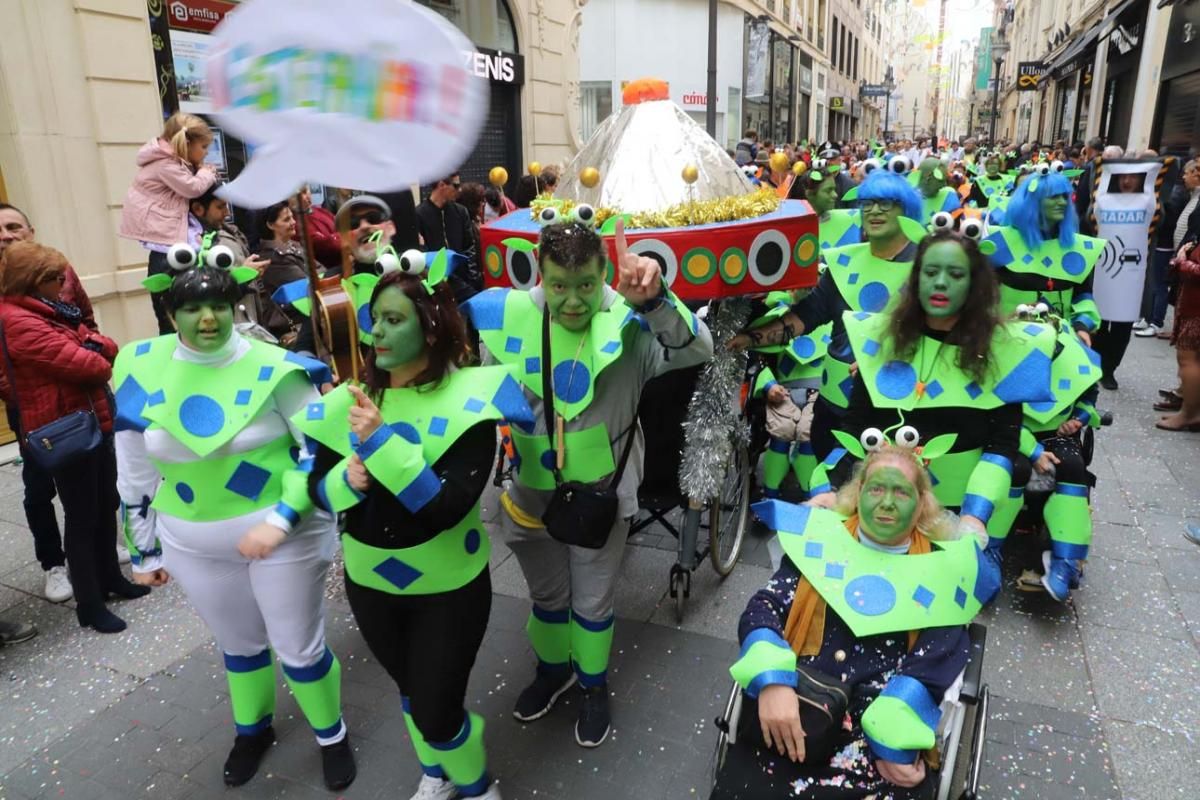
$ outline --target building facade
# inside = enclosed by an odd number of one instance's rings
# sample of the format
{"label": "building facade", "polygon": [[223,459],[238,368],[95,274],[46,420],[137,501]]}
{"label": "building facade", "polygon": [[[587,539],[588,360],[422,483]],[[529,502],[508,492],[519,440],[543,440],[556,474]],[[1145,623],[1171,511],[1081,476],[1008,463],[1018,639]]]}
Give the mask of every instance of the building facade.
{"label": "building facade", "polygon": [[[160,132],[164,115],[175,108],[204,112],[199,66],[208,34],[235,3],[218,0],[0,0],[5,33],[0,55],[0,198],[27,211],[41,241],[61,249],[73,263],[94,303],[102,329],[120,342],[153,334],[157,327],[141,282],[145,275],[146,254],[137,243],[116,237],[123,198],[134,173],[136,149]],[[424,0],[426,4],[449,18],[474,42],[477,52],[463,54],[491,84],[491,108],[476,151],[464,166],[464,178],[481,179],[492,165],[504,164],[515,177],[529,160],[564,160],[579,146],[579,87],[577,51],[584,3],[574,0]],[[244,165],[245,147],[224,134],[212,153],[232,176]]]}

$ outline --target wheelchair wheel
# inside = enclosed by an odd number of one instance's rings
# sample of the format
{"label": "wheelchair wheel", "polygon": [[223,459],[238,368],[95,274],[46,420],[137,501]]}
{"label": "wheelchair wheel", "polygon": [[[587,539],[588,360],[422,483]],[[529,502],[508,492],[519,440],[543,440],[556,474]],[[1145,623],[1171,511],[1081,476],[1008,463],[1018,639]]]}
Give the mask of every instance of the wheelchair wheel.
{"label": "wheelchair wheel", "polygon": [[752,478],[748,448],[741,444],[733,448],[732,457],[726,469],[725,479],[720,491],[720,496],[711,502],[709,511],[710,559],[714,569],[722,577],[729,576],[737,562],[749,522],[750,491]]}

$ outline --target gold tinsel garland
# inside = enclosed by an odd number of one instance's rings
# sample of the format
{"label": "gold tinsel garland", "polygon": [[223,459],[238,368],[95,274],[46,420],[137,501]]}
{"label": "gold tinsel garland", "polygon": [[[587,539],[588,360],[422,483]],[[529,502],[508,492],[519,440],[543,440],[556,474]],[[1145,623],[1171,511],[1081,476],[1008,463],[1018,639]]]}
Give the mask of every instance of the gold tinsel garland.
{"label": "gold tinsel garland", "polygon": [[[660,211],[641,212],[630,215],[627,225],[628,229],[677,228],[755,218],[773,212],[779,207],[781,200],[771,188],[763,188],[751,193],[711,200],[687,201]],[[546,207],[553,206],[563,214],[569,213],[576,204],[573,200],[555,198],[551,195],[542,194],[533,200],[530,209],[534,218]],[[603,225],[606,220],[621,213],[618,209],[604,207],[596,209],[598,225]]]}

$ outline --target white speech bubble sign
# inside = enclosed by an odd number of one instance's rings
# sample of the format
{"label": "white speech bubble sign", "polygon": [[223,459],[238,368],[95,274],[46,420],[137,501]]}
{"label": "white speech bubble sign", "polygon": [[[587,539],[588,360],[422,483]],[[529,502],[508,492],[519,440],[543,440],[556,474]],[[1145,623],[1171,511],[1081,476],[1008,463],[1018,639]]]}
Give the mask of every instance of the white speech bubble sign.
{"label": "white speech bubble sign", "polygon": [[406,0],[248,0],[233,10],[215,30],[207,74],[218,123],[254,147],[253,156],[239,176],[218,192],[233,204],[257,209],[281,200],[306,181],[383,193],[444,177],[466,160],[474,147],[488,107],[487,83],[469,70],[464,54],[475,48],[457,28],[436,13]]}

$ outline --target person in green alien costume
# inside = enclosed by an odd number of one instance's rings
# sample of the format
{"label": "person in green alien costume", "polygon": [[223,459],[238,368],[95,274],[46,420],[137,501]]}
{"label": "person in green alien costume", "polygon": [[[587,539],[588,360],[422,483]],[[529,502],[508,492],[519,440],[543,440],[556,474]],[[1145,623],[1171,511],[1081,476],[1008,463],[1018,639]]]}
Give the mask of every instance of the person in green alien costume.
{"label": "person in green alien costume", "polygon": [[215,637],[223,655],[237,737],[224,767],[224,782],[233,787],[251,780],[275,739],[272,723],[277,688],[272,653],[278,656],[290,688],[321,746],[325,784],[336,791],[352,783],[357,772],[340,706],[341,668],[324,637],[324,588],[335,545],[334,517],[311,504],[304,483],[310,457],[303,434],[289,421],[292,415],[320,398],[316,386],[332,380],[326,365],[240,335],[233,326],[234,307],[242,295],[238,281],[255,277],[253,268],[219,268],[222,247],[203,250],[173,277],[163,274],[146,279],[163,286],[165,302],[178,333],[130,343],[121,349],[114,367],[118,416],[115,439],[125,532],[136,582],[157,586],[176,579]]}
{"label": "person in green alien costume", "polygon": [[493,461],[497,422],[529,427],[533,415],[508,367],[463,367],[469,355],[466,327],[446,278],[445,259],[437,258],[424,279],[416,272],[388,271],[373,284],[367,305],[371,321],[371,346],[364,368],[365,383],[343,385],[295,416],[295,424],[320,445],[307,484],[315,505],[343,515],[347,597],[365,641],[399,688],[405,722],[423,772],[415,797],[430,800],[456,797],[498,799],[501,793],[487,771],[483,718],[464,709],[468,680],[487,627],[492,595],[488,564],[490,545],[479,507]]}
{"label": "person in green alien costume", "polygon": [[[858,451],[866,457],[839,494],[835,510],[768,500],[754,505],[754,513],[775,532],[785,555],[771,580],[750,599],[737,628],[742,653],[729,671],[744,693],[736,740],[727,751],[710,800],[745,798],[843,798],[847,800],[886,796],[898,800],[924,800],[936,794],[937,776],[928,770],[923,754],[935,744],[941,698],[967,664],[969,641],[965,628],[998,586],[973,536],[956,537],[953,523],[934,497],[930,479],[913,447],[892,445],[879,431],[874,439],[865,436]],[[847,697],[848,726],[818,714],[841,692]],[[901,428],[896,438],[921,439],[917,430]]]}
{"label": "person in green alien costume", "polygon": [[[511,365],[534,412],[535,426],[511,429],[517,457],[512,486],[501,497],[500,525],[528,583],[533,606],[526,629],[538,662],[535,677],[517,699],[514,716],[525,723],[545,716],[559,696],[578,680],[583,689],[574,736],[582,747],[600,746],[610,731],[607,672],[614,622],[614,591],[630,519],[635,514],[644,453],[636,413],[642,387],[656,375],[706,362],[713,350],[710,332],[664,284],[658,261],[629,252],[621,222],[615,232],[616,290],[605,284],[607,261],[603,242],[595,229],[576,220],[544,226],[537,249],[541,283],[530,291],[491,289],[464,304],[486,350],[485,361]],[[548,534],[543,517],[560,482],[576,482],[601,489],[611,486],[618,498],[617,518],[601,548],[564,544]],[[554,418],[548,430],[546,400],[553,405]],[[625,455],[628,468],[616,477]]]}
{"label": "person in green alien costume", "polygon": [[961,207],[961,200],[956,190],[948,185],[947,177],[948,165],[935,157],[928,157],[922,161],[914,176],[921,194],[923,212],[918,221],[924,224],[928,224],[934,214],[942,211],[953,212]]}
{"label": "person in green alien costume", "polygon": [[1012,314],[1018,305],[1034,305],[1043,301],[1060,317],[1068,321],[1085,344],[1091,345],[1090,334],[1100,326],[1099,312],[1092,294],[1093,269],[1105,245],[1105,240],[1079,234],[1077,214],[1071,201],[1072,185],[1063,174],[1053,173],[1043,176],[1036,173],[1021,179],[1005,210],[1003,226],[992,229],[988,237],[996,249],[990,257],[1001,285],[1000,302],[1004,314]]}
{"label": "person in green alien costume", "polygon": [[[1050,326],[1021,321],[1002,323],[995,312],[997,289],[993,271],[980,244],[953,231],[941,231],[922,240],[907,289],[897,307],[885,315],[847,313],[845,322],[858,367],[844,430],[852,441],[872,429],[883,429],[904,420],[928,437],[955,433],[954,448],[929,462],[937,497],[944,506],[959,509],[963,525],[987,544],[990,566],[998,577],[1001,545],[1011,518],[1002,530],[988,523],[998,509],[1004,508],[1014,486],[1014,462],[1018,456],[1023,403],[1051,401],[1050,372],[1055,332]],[[812,480],[815,495],[823,483],[835,488],[847,480],[854,453],[838,449],[819,466]],[[815,500],[830,503],[831,494]]]}
{"label": "person in green alien costume", "polygon": [[[990,153],[983,159],[982,170],[975,169],[972,179],[972,188],[968,200],[981,208],[988,207],[1006,197],[1011,188],[1012,180],[1007,176],[1003,174],[1003,159],[999,153]],[[998,204],[1004,206],[1003,201]]]}

